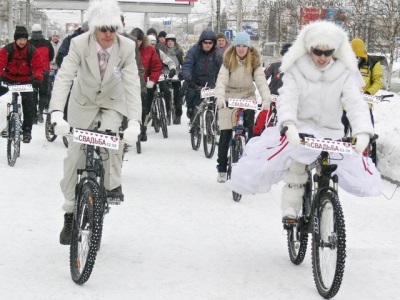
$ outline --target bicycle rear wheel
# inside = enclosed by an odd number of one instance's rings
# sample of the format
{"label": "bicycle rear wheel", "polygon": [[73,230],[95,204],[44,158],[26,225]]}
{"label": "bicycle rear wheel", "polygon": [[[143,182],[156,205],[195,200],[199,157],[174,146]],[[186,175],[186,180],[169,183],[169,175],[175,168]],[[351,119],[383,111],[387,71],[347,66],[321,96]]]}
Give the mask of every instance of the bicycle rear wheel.
{"label": "bicycle rear wheel", "polygon": [[317,288],[320,295],[327,299],[333,298],[340,289],[344,271],[346,254],[346,237],[344,217],[337,193],[332,190],[324,190],[319,197],[319,206],[315,209],[314,220],[319,223],[314,225],[314,230],[312,236],[312,263],[314,279]]}
{"label": "bicycle rear wheel", "polygon": [[298,265],[302,263],[304,259],[307,250],[308,238],[308,232],[306,226],[304,223],[304,219],[300,219],[296,224],[289,225],[285,225],[284,228],[287,232],[287,238],[288,250],[290,259],[293,264]]}
{"label": "bicycle rear wheel", "polygon": [[72,227],[70,251],[70,268],[72,280],[76,283],[80,285],[84,284],[89,278],[93,269],[98,249],[99,249],[102,230],[102,205],[100,197],[99,185],[93,181],[88,180],[81,187],[77,200]]}
{"label": "bicycle rear wheel", "polygon": [[[245,136],[241,135],[233,141],[231,147],[231,165],[229,168],[230,170],[229,179],[231,174],[232,168],[232,166],[238,162],[243,153],[243,149],[245,144]],[[232,192],[233,200],[237,202],[241,200],[242,195],[233,191]]]}
{"label": "bicycle rear wheel", "polygon": [[21,132],[21,122],[17,113],[11,112],[10,117],[8,123],[8,127],[7,150],[7,157],[9,166],[14,166],[18,157],[20,156],[20,152]]}
{"label": "bicycle rear wheel", "polygon": [[205,115],[205,133],[203,136],[203,143],[205,156],[208,158],[212,158],[213,154],[214,156],[216,141],[216,121],[214,117],[214,113],[210,110],[206,110]]}
{"label": "bicycle rear wheel", "polygon": [[195,109],[194,112],[193,112],[196,117],[193,120],[191,126],[190,135],[191,133],[191,141],[192,149],[196,151],[199,149],[201,142],[201,137],[202,137],[200,125],[200,115],[197,114],[197,109]]}
{"label": "bicycle rear wheel", "polygon": [[157,101],[158,108],[159,112],[160,120],[160,124],[162,132],[164,138],[168,138],[167,118],[165,103],[164,99],[160,97]]}
{"label": "bicycle rear wheel", "polygon": [[51,127],[51,117],[50,113],[47,113],[46,119],[45,122],[45,134],[46,138],[49,142],[53,142],[57,137],[58,136],[54,134],[54,130]]}

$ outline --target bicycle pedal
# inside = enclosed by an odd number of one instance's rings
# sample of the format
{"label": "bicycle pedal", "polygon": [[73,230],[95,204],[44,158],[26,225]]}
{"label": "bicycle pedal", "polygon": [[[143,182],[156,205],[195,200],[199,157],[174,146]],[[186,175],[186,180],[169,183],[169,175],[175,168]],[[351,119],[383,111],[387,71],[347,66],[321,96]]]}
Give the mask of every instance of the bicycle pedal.
{"label": "bicycle pedal", "polygon": [[288,217],[286,217],[282,219],[282,223],[285,225],[293,225],[297,224],[298,220],[294,218]]}

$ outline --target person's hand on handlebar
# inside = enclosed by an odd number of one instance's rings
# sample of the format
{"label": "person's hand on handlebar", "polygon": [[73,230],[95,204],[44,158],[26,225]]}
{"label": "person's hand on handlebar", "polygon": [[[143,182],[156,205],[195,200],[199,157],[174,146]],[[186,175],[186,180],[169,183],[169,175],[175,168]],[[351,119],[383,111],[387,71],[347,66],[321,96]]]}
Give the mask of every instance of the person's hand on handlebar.
{"label": "person's hand on handlebar", "polygon": [[169,78],[173,78],[175,76],[176,72],[176,70],[175,69],[171,69],[169,72],[168,76]]}
{"label": "person's hand on handlebar", "polygon": [[138,139],[138,135],[139,135],[141,131],[140,128],[140,124],[138,121],[134,120],[129,120],[128,125],[128,126],[124,131],[123,140],[126,144],[130,145],[134,145]]}
{"label": "person's hand on handlebar", "polygon": [[218,109],[221,109],[226,107],[226,103],[224,99],[215,98],[215,99]]}
{"label": "person's hand on handlebar", "polygon": [[286,126],[287,130],[283,133],[285,134],[288,141],[291,146],[296,147],[300,145],[300,141],[299,134],[298,130],[296,126],[293,122],[289,121],[290,122],[286,122],[283,124],[283,128],[285,128]]}
{"label": "person's hand on handlebar", "polygon": [[64,113],[61,111],[53,111],[51,114],[51,122],[54,126],[54,134],[57,135],[63,136],[68,134],[70,131],[70,125],[64,119]]}

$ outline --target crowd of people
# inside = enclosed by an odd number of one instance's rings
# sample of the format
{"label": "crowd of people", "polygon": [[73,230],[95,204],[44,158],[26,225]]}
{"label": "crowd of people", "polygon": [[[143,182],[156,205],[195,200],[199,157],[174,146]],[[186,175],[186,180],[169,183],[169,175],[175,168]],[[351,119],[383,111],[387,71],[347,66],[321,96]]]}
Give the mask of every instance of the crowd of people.
{"label": "crowd of people", "polygon": [[[175,34],[150,29],[135,28],[129,33],[124,31],[125,21],[116,0],[90,2],[87,12],[87,22],[61,42],[58,32],[52,32],[49,39],[44,38],[41,25],[32,25],[31,40],[26,27],[16,26],[14,42],[0,49],[1,81],[7,83],[32,83],[36,92],[22,94],[23,118],[23,142],[30,143],[32,126],[35,121],[43,122],[43,113],[49,111],[56,135],[67,135],[72,127],[93,128],[95,121],[101,120],[101,128],[117,131],[124,122],[124,143],[132,146],[138,140],[147,141],[148,116],[160,76],[180,79],[172,83],[173,94],[165,82],[160,82],[160,89],[166,101],[168,120],[171,115],[171,104],[176,110],[169,126],[181,125],[183,112],[182,96],[186,98],[186,116],[192,122],[194,109],[201,103],[201,87],[214,88],[220,132],[217,163],[217,182],[227,182],[227,157],[233,123],[234,109],[226,106],[227,98],[256,99],[256,89],[261,97],[263,115],[270,109],[271,93],[279,95],[277,100],[278,126],[265,128],[265,118],[260,121],[262,130],[253,131],[256,116],[254,110],[245,110],[244,121],[248,136],[245,154],[234,168],[228,184],[234,191],[244,194],[268,192],[272,185],[282,180],[286,183],[282,192],[282,218],[297,219],[306,178],[305,167],[316,156],[299,145],[299,132],[313,133],[317,137],[336,139],[342,137],[345,127],[351,125],[352,135],[356,137],[355,153],[343,159],[338,171],[343,189],[359,196],[377,195],[381,192],[380,174],[363,152],[374,132],[368,107],[360,92],[375,94],[382,86],[382,73],[379,63],[368,57],[363,40],[356,38],[350,42],[346,32],[337,25],[326,21],[318,21],[305,26],[294,40],[284,44],[281,50],[282,60],[264,69],[260,51],[246,32],[238,32],[231,42],[221,33],[204,30],[195,44],[185,53]],[[64,174],[60,184],[64,197],[64,226],[60,235],[60,244],[69,244],[75,200],[76,169],[84,164],[84,154],[79,145],[71,143],[64,161]],[[121,183],[122,150],[113,150],[105,164],[107,196],[124,201]],[[0,96],[8,92],[7,85],[1,85]],[[281,136],[282,127],[287,129],[285,136]],[[7,127],[1,134],[7,137]]]}

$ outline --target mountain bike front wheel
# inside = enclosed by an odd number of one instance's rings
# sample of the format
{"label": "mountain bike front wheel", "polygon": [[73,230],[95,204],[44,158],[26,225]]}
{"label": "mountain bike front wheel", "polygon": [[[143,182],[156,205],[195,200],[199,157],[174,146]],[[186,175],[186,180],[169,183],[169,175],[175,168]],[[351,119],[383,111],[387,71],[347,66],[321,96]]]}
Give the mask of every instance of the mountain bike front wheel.
{"label": "mountain bike front wheel", "polygon": [[159,115],[160,125],[162,132],[164,138],[168,138],[167,118],[167,116],[165,104],[164,100],[161,98],[160,97],[157,101],[158,109],[159,111]]}
{"label": "mountain bike front wheel", "polygon": [[17,160],[17,159],[20,155],[21,132],[21,122],[18,113],[12,112],[11,111],[10,116],[8,123],[8,127],[7,150],[7,157],[9,166],[14,166]]}
{"label": "mountain bike front wheel", "polygon": [[98,249],[99,249],[102,230],[102,205],[100,197],[99,185],[95,181],[88,180],[82,186],[78,195],[74,215],[72,227],[70,251],[70,268],[72,280],[76,283],[80,285],[84,284],[89,278],[93,269]]}
{"label": "mountain bike front wheel", "polygon": [[317,288],[320,295],[327,299],[333,298],[340,289],[344,271],[346,254],[346,237],[344,217],[337,193],[329,189],[323,191],[319,196],[319,205],[315,208],[312,241],[312,264],[314,279]]}
{"label": "mountain bike front wheel", "polygon": [[213,154],[214,156],[216,141],[216,121],[214,117],[214,113],[212,111],[208,110],[205,113],[205,133],[203,136],[203,143],[205,156],[208,158],[212,158]]}
{"label": "mountain bike front wheel", "polygon": [[201,134],[200,119],[200,115],[197,114],[197,109],[195,109],[194,114],[195,117],[192,122],[190,131],[191,137],[191,141],[192,149],[196,151],[199,149],[201,142],[202,132]]}

